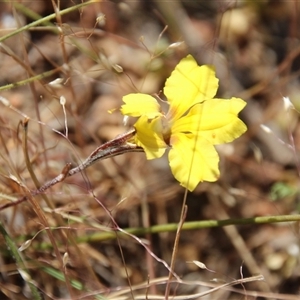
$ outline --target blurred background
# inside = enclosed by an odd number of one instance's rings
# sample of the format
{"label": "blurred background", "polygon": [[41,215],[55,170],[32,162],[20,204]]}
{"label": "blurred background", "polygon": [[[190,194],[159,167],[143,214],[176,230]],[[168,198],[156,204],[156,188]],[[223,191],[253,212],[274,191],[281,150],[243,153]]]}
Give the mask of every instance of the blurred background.
{"label": "blurred background", "polygon": [[[77,166],[98,146],[131,128],[134,120],[125,125],[118,109],[122,104],[122,96],[132,92],[160,94],[165,82],[180,59],[191,53],[200,64],[214,64],[219,82],[218,98],[240,97],[248,103],[240,117],[248,125],[248,132],[232,143],[219,146],[221,179],[214,183],[201,183],[194,192],[188,194],[186,222],[243,218],[273,215],[299,214],[300,129],[299,125],[300,91],[299,80],[300,44],[299,1],[257,1],[94,1],[80,7],[81,1],[0,1],[0,97],[9,101],[10,106],[1,105],[0,114],[0,185],[1,205],[18,199],[36,187],[24,159],[23,129],[19,122],[28,116],[27,149],[32,169],[41,185],[58,175],[68,161]],[[51,228],[64,262],[63,270],[44,226],[29,201],[1,211],[0,220],[18,247],[30,242],[22,252],[31,277],[45,299],[164,299],[151,296],[156,295],[163,297],[166,284],[158,279],[168,275],[168,270],[160,260],[170,263],[176,232],[168,232],[163,228],[157,233],[137,237],[121,236],[116,228],[146,227],[178,222],[185,191],[172,176],[166,157],[148,162],[143,153],[128,153],[120,156],[102,161],[52,187],[42,196],[35,197]],[[300,287],[299,248],[299,223],[272,224],[202,228],[182,231],[174,270],[185,284],[173,283],[170,293],[174,298],[187,295],[194,299],[298,299]],[[19,267],[9,254],[3,238],[1,244],[0,289],[1,299],[32,299],[26,283],[18,271]],[[222,289],[202,297],[198,295],[215,285],[262,273],[264,280]],[[43,17],[43,22],[12,36],[7,35]],[[62,274],[81,284],[68,290]],[[207,268],[200,268],[191,261],[201,261]],[[100,235],[107,232],[115,232],[107,238]],[[147,287],[147,280],[158,282]],[[60,104],[63,96],[67,104]]]}

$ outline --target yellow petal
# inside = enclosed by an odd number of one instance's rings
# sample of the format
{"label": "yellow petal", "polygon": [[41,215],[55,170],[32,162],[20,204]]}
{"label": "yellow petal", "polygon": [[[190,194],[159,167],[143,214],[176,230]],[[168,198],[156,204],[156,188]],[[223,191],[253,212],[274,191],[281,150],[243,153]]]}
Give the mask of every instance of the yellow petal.
{"label": "yellow petal", "polygon": [[149,120],[146,115],[142,115],[137,121],[134,126],[137,132],[136,134],[135,141],[137,145],[143,148],[146,154],[147,159],[152,159],[161,157],[164,153],[167,147],[166,143],[164,141],[160,130],[157,129],[161,127],[161,119],[162,118],[158,117],[152,120]]}
{"label": "yellow petal", "polygon": [[242,135],[247,129],[246,125],[238,118],[238,113],[246,106],[246,102],[239,98],[232,98],[230,99],[211,99],[192,107],[188,114],[175,122],[172,128],[172,132],[189,132],[202,138],[204,138],[211,143],[214,144],[228,143]]}
{"label": "yellow petal", "polygon": [[170,106],[169,115],[170,119],[177,119],[185,113],[195,104],[214,97],[218,88],[218,80],[215,76],[215,73],[212,66],[205,65],[199,66],[192,56],[188,55],[187,57],[181,60],[165,83],[164,92],[169,102]]}
{"label": "yellow petal", "polygon": [[182,186],[186,187],[189,191],[193,191],[200,181],[208,181],[212,182],[217,180],[219,176],[219,168],[218,170],[219,157],[213,145],[204,140],[198,139],[196,142],[192,135],[188,135],[180,133],[172,136],[171,141],[172,148],[169,153],[169,163],[174,177],[179,181]]}
{"label": "yellow petal", "polygon": [[132,116],[133,117],[138,117],[142,115],[147,115],[148,118],[155,118],[155,117],[160,115],[160,106],[155,98],[146,94],[137,93],[133,94],[129,94],[123,97],[123,101],[125,104],[121,106],[121,113],[124,115]]}

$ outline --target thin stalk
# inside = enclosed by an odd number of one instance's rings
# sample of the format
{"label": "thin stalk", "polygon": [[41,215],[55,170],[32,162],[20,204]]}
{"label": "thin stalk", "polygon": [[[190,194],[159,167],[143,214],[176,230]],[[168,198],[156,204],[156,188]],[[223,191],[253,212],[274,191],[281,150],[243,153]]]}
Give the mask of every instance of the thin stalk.
{"label": "thin stalk", "polygon": [[[59,250],[54,236],[51,230],[48,222],[43,211],[38,203],[32,195],[31,195],[29,190],[24,186],[22,187],[27,195],[26,197],[30,202],[33,208],[39,219],[46,229],[46,231],[53,247],[56,257],[58,260],[60,265],[60,269],[63,270],[64,277],[67,289],[71,297],[74,296],[72,290],[70,282],[65,270],[63,260]],[[24,131],[22,143],[23,147],[23,151],[27,168],[37,187],[39,183],[32,169],[28,153],[27,141],[28,141],[27,137],[28,121],[26,118],[23,124]],[[49,203],[49,207],[51,207],[51,203]]]}

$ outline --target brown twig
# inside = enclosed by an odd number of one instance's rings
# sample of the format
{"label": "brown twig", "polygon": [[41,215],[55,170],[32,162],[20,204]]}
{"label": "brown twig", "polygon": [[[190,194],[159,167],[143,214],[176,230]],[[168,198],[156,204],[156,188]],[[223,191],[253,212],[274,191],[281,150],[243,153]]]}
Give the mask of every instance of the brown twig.
{"label": "brown twig", "polygon": [[[70,163],[67,163],[60,174],[37,189],[31,192],[31,197],[44,193],[48,189],[56,184],[65,180],[65,178],[72,176],[82,171],[97,161],[116,156],[129,152],[142,152],[144,149],[134,144],[128,142],[135,134],[135,129],[133,129],[120,135],[95,149],[86,160],[76,167],[72,168]],[[28,200],[28,196],[24,196],[13,202],[5,204],[0,207],[0,211],[9,207],[17,205]]]}
{"label": "brown twig", "polygon": [[165,292],[165,299],[168,300],[169,295],[171,286],[170,284],[173,276],[176,258],[177,253],[178,251],[178,247],[180,239],[180,235],[182,230],[183,225],[185,221],[188,208],[186,204],[187,192],[187,190],[185,190],[184,202],[183,202],[180,219],[176,233],[176,235],[174,243],[172,255],[171,262],[170,266],[169,279],[167,282]]}

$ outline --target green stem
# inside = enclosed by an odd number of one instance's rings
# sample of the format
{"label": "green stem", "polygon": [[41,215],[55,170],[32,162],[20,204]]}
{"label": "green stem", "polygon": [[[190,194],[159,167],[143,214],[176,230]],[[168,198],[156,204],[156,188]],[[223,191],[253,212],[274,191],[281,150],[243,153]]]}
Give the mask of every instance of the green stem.
{"label": "green stem", "polygon": [[55,69],[53,70],[47,71],[43,73],[17,82],[9,84],[2,86],[0,86],[0,91],[7,90],[7,89],[16,88],[16,87],[24,85],[37,80],[40,80],[47,77],[51,76],[59,71],[59,69]]}
{"label": "green stem", "polygon": [[5,229],[2,223],[0,221],[0,232],[5,240],[7,248],[9,252],[11,257],[15,260],[18,270],[21,276],[28,285],[32,294],[31,296],[32,298],[30,299],[38,300],[42,300],[42,298],[38,290],[35,285],[34,285],[27,269],[23,258],[18,250],[18,249],[15,243],[11,238]]}
{"label": "green stem", "polygon": [[[287,222],[300,222],[300,215],[281,215],[279,216],[271,216],[248,218],[235,219],[213,220],[186,222],[182,226],[181,230],[192,230],[205,228],[224,227],[222,226],[238,225],[269,224]],[[169,224],[156,225],[148,228],[130,228],[124,229],[127,233],[138,236],[144,235],[148,233],[176,232],[178,227],[178,223],[173,223]],[[81,237],[76,239],[78,243],[83,243],[104,241],[116,239],[116,237],[129,237],[124,233],[118,232],[118,235],[115,231],[112,230],[104,232],[99,232]],[[37,247],[41,250],[51,248],[53,246],[49,243],[40,243]]]}
{"label": "green stem", "polygon": [[[48,15],[29,24],[25,25],[20,28],[16,29],[4,36],[0,37],[0,43],[4,41],[9,38],[10,38],[31,28],[38,26],[51,20],[57,17],[57,13],[53,13],[53,14]],[[75,10],[77,10],[92,3],[97,2],[94,0],[89,0],[91,1],[84,2],[65,9],[58,12],[60,15],[64,15]],[[12,1],[6,0],[6,2],[10,2]]]}

